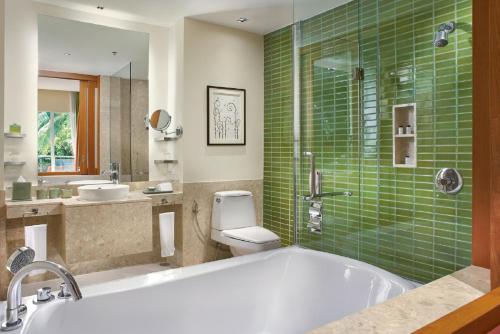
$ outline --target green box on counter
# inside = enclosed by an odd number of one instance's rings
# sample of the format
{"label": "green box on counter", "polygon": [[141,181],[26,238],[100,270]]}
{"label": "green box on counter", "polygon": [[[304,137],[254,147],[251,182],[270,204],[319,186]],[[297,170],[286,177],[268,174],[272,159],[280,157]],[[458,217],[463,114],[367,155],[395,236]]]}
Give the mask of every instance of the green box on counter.
{"label": "green box on counter", "polygon": [[13,182],[12,200],[15,201],[23,201],[32,200],[31,190],[32,186],[32,182]]}

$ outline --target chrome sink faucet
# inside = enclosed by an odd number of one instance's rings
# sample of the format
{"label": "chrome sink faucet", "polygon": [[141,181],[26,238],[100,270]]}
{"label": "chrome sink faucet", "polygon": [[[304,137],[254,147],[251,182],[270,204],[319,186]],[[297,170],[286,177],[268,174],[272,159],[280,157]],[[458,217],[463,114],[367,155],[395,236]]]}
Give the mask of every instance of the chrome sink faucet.
{"label": "chrome sink faucet", "polygon": [[11,331],[20,328],[23,323],[18,313],[20,296],[20,286],[23,279],[31,272],[35,270],[46,270],[55,274],[63,280],[74,301],[82,300],[82,294],[76,281],[72,275],[62,266],[53,262],[45,261],[37,261],[29,264],[20,269],[13,277],[9,285],[7,295],[5,322],[1,326],[1,331]]}
{"label": "chrome sink faucet", "polygon": [[110,165],[110,170],[108,171],[103,171],[103,173],[101,174],[108,175],[109,175],[110,179],[113,183],[114,184],[119,184],[120,170],[120,164],[117,162],[112,162]]}

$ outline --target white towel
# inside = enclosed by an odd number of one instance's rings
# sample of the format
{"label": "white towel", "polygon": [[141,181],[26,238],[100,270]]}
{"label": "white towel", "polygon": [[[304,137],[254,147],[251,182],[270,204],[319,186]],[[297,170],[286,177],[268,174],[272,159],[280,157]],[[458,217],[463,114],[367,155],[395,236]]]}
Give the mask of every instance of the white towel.
{"label": "white towel", "polygon": [[[35,256],[34,261],[47,261],[47,224],[42,224],[40,225],[25,226],[25,246],[32,248],[35,252]],[[32,276],[42,274],[46,272],[45,270],[38,270],[30,272],[29,276]]]}
{"label": "white towel", "polygon": [[164,257],[173,256],[175,251],[174,234],[174,229],[175,215],[172,211],[167,213],[163,213],[159,215],[160,238],[161,250],[161,256]]}

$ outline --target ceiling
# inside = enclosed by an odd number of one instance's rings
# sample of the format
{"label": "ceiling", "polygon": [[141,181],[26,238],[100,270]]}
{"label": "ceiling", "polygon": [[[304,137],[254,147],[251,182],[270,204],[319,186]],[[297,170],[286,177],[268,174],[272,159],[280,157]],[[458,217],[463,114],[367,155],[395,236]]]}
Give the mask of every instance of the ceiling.
{"label": "ceiling", "polygon": [[[307,18],[351,0],[143,0],[139,1],[135,0],[36,0],[38,1],[68,8],[126,20],[168,27],[183,17],[189,17],[256,33],[263,34],[271,32],[291,24],[294,20],[294,8],[296,20]],[[248,18],[247,23],[239,23],[235,21],[242,16]],[[97,9],[98,4],[104,6],[104,10]]]}
{"label": "ceiling", "polygon": [[[39,16],[39,68],[45,70],[94,75],[113,75],[132,62],[132,77],[136,79],[148,79],[149,34],[145,33],[124,30],[46,16]],[[111,54],[116,51],[116,55]]]}

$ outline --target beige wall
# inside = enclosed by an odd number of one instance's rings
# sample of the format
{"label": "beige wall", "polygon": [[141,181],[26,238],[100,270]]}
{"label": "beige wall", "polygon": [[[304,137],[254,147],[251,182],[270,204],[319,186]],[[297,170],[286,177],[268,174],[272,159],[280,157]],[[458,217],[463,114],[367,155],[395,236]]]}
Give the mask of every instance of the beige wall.
{"label": "beige wall", "polygon": [[[4,129],[4,51],[5,41],[4,36],[5,6],[5,0],[0,0],[0,129]],[[4,188],[4,162],[3,164],[4,156],[4,136],[0,136],[0,190]],[[1,252],[1,246],[0,248],[0,254]],[[1,234],[1,228],[0,231]]]}
{"label": "beige wall", "polygon": [[7,184],[21,175],[27,180],[36,182],[37,176],[37,91],[38,69],[37,19],[34,3],[30,0],[5,0],[5,63],[4,82],[9,83],[4,86],[4,126],[7,130],[10,124],[15,123],[22,125],[22,132],[27,134],[25,139],[9,139],[4,141],[5,159],[11,159],[14,153],[19,161],[25,161],[26,165],[22,167],[10,167],[4,171]]}
{"label": "beige wall", "polygon": [[[264,107],[263,96],[263,36],[186,18],[184,22],[184,97],[182,118],[185,134],[182,140],[183,160],[183,179],[184,183],[241,180],[260,180],[263,175],[263,111]],[[206,141],[207,114],[206,85],[240,88],[246,89],[247,98],[246,119],[246,130],[247,142],[246,146],[214,146],[208,147]]]}

